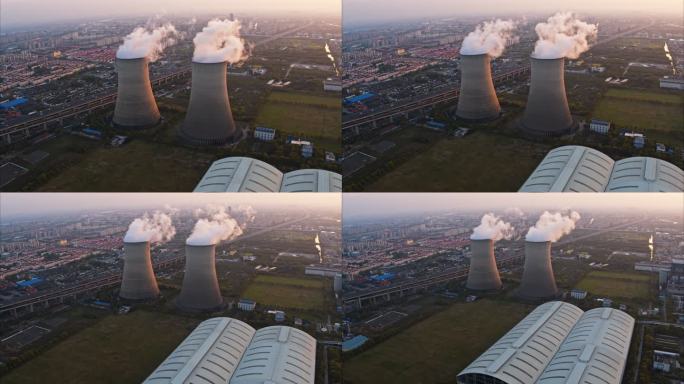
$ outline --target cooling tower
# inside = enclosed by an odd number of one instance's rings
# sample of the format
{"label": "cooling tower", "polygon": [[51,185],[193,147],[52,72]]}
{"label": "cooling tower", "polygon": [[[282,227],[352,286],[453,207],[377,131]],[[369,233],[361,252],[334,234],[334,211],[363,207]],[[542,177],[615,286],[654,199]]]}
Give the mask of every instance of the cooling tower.
{"label": "cooling tower", "polygon": [[502,284],[496,264],[494,253],[493,241],[488,238],[483,240],[471,240],[471,247],[472,255],[470,261],[470,265],[466,287],[473,290],[496,290],[501,288]]}
{"label": "cooling tower", "polygon": [[181,128],[181,136],[186,140],[194,144],[205,145],[220,145],[233,141],[238,136],[231,110],[227,89],[227,81],[226,74],[227,62],[213,63],[204,63],[192,62],[192,79],[190,100],[185,120]]}
{"label": "cooling tower", "polygon": [[491,58],[489,54],[466,55],[461,54],[460,59],[461,79],[460,92],[456,115],[463,119],[477,121],[482,121],[496,119],[500,114],[501,110],[499,102],[496,95],[492,79],[490,64]]}
{"label": "cooling tower", "polygon": [[215,245],[196,246],[194,245],[186,245],[186,256],[185,273],[181,290],[176,302],[177,306],[183,309],[190,310],[206,310],[217,309],[222,305],[223,301],[218,284],[215,265]]}
{"label": "cooling tower", "polygon": [[115,64],[118,80],[117,96],[113,120],[113,124],[124,127],[143,127],[155,125],[160,121],[160,114],[153,94],[149,77],[148,62],[147,58],[123,59],[116,58]]}
{"label": "cooling tower", "polygon": [[151,263],[150,246],[150,242],[124,242],[124,265],[122,281],[119,295],[122,298],[132,300],[141,300],[154,299],[159,295],[159,291]]}
{"label": "cooling tower", "polygon": [[525,241],[525,256],[524,269],[521,284],[518,292],[520,296],[528,298],[549,298],[555,296],[557,292],[557,288],[551,263],[551,256],[550,252],[551,246],[551,242],[535,242]]}
{"label": "cooling tower", "polygon": [[564,58],[552,59],[540,59],[531,57],[531,83],[526,107],[521,124],[523,130],[537,136],[559,136],[572,132],[574,124],[568,105],[564,81]]}

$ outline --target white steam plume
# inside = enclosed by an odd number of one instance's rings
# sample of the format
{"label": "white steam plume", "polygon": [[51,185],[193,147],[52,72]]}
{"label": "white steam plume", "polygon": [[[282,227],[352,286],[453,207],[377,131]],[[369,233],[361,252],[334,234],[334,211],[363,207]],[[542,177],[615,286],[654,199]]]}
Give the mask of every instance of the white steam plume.
{"label": "white steam plume", "polygon": [[247,58],[248,54],[244,40],[240,38],[241,23],[237,20],[233,21],[226,19],[222,20],[218,19],[213,19],[203,28],[201,32],[198,32],[193,40],[195,48],[194,47],[193,61],[200,63],[218,63],[227,61],[229,63],[237,63]]}
{"label": "white steam plume", "polygon": [[529,229],[526,237],[526,241],[535,242],[556,242],[564,235],[570,233],[575,227],[576,222],[580,219],[580,214],[572,210],[566,214],[560,212],[552,213],[545,211],[539,218],[535,225]]}
{"label": "white steam plume", "polygon": [[507,45],[518,42],[518,37],[513,34],[517,24],[511,20],[503,20],[497,19],[493,21],[486,21],[476,27],[474,31],[469,33],[462,42],[460,53],[464,55],[474,55],[486,53],[495,58],[502,55]]}
{"label": "white steam plume", "polygon": [[569,12],[559,12],[548,18],[546,22],[538,23],[535,28],[538,38],[532,55],[534,58],[547,59],[567,58],[572,59],[577,59],[581,54],[589,49],[589,42],[597,37],[598,29],[598,24],[590,24],[577,19],[575,15]]}
{"label": "white steam plume", "polygon": [[243,226],[227,212],[225,206],[210,205],[203,209],[197,209],[194,214],[204,217],[197,220],[192,233],[186,240],[186,244],[191,245],[212,245],[216,244],[220,241],[234,239],[243,234]]}
{"label": "white steam plume", "polygon": [[120,59],[131,59],[147,57],[149,61],[153,62],[157,60],[165,48],[176,43],[177,32],[175,28],[172,24],[167,23],[159,27],[152,28],[137,27],[128,35],[124,38],[124,42],[119,47],[115,56]]}
{"label": "white steam plume", "polygon": [[518,207],[511,207],[504,210],[504,214],[505,216],[514,217],[524,217],[525,215],[524,211]]}
{"label": "white steam plume", "polygon": [[175,235],[176,231],[170,215],[156,210],[152,215],[145,213],[141,218],[137,218],[130,224],[127,232],[124,237],[124,242],[144,242],[148,241],[156,243],[169,241]]}
{"label": "white steam plume", "polygon": [[496,242],[497,241],[503,239],[511,239],[513,235],[514,229],[511,224],[503,221],[498,217],[492,213],[486,213],[481,219],[481,224],[473,229],[473,232],[470,238],[472,240],[486,240],[490,239]]}

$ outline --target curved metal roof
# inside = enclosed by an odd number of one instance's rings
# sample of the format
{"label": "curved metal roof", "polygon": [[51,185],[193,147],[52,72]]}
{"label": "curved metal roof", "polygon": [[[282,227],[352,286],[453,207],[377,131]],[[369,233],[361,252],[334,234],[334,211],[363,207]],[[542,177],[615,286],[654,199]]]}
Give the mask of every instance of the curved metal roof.
{"label": "curved metal roof", "polygon": [[646,157],[632,157],[615,162],[614,168],[606,191],[615,192],[679,192],[684,191],[684,171],[676,166],[663,160]]}
{"label": "curved metal roof", "polygon": [[622,382],[622,377],[626,363],[634,325],[634,319],[624,312],[610,308],[595,308],[584,313],[565,340],[538,380],[539,384],[594,383],[617,384]]}
{"label": "curved metal roof", "polygon": [[209,319],[201,323],[159,366],[144,382],[148,384],[176,384],[205,383],[227,384],[255,333],[255,329],[243,322],[235,319],[222,317]]}
{"label": "curved metal roof", "polygon": [[539,306],[528,315],[505,335],[461,372],[458,377],[465,382],[468,375],[481,375],[497,379],[509,384],[530,384],[536,381],[556,353],[563,341],[582,314],[582,310],[571,304],[557,301],[552,301]]}
{"label": "curved metal roof", "polygon": [[194,192],[278,192],[282,181],[283,175],[278,169],[262,161],[245,157],[228,157],[214,162],[207,171],[194,190]]}
{"label": "curved metal roof", "polygon": [[316,340],[306,333],[294,328],[283,326],[272,326],[258,330],[254,336],[231,380],[230,384],[314,384],[315,378],[316,352]]}
{"label": "curved metal roof", "polygon": [[563,146],[550,151],[522,186],[519,192],[635,192],[679,192],[684,191],[684,171],[676,166],[663,160],[647,157],[632,157],[615,162],[605,154],[596,150],[581,146]]}
{"label": "curved metal roof", "polygon": [[286,173],[283,178],[281,188],[281,192],[342,192],[342,179],[341,175],[327,170],[311,169],[304,169]]}
{"label": "curved metal roof", "polygon": [[609,180],[614,162],[611,158],[601,152],[582,146],[563,146],[550,151],[518,191],[523,192],[602,192]]}

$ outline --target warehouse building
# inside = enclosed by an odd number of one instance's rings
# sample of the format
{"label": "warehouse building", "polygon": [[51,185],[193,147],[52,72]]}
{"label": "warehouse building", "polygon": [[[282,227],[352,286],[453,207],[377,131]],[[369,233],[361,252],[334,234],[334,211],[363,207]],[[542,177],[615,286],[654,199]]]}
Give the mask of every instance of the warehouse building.
{"label": "warehouse building", "polygon": [[572,304],[556,301],[552,301],[539,306],[460,373],[457,377],[458,384],[524,384],[579,383],[600,382],[610,384],[620,384],[626,364],[635,319],[621,311],[610,308],[597,308],[584,312]]}

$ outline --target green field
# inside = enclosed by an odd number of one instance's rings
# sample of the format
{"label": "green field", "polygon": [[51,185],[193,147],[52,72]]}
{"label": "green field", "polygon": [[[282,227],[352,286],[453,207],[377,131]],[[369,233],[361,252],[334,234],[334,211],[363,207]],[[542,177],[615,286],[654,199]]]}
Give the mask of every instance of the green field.
{"label": "green field", "polygon": [[196,324],[197,320],[139,310],[126,315],[108,316],[92,326],[77,333],[19,367],[0,379],[3,384],[36,383],[138,383],[145,379],[187,335]]}
{"label": "green field", "polygon": [[414,325],[385,341],[349,359],[344,362],[344,382],[350,384],[371,383],[415,384],[442,383],[454,383],[456,375],[504,334],[530,311],[531,307],[518,303],[493,301],[485,299],[472,303],[458,303]]}
{"label": "green field", "polygon": [[270,94],[265,103],[260,109],[256,119],[256,124],[274,128],[283,136],[288,134],[305,136],[313,138],[326,139],[326,144],[339,146],[341,119],[341,105],[339,97],[329,96],[321,96],[299,93],[287,92],[274,92]]}
{"label": "green field", "polygon": [[578,283],[576,288],[584,290],[594,295],[611,297],[615,298],[638,299],[647,299],[651,296],[652,278],[650,275],[631,273],[624,273],[600,271],[593,271],[588,274]]}
{"label": "green field", "polygon": [[610,89],[599,102],[593,113],[593,117],[610,121],[622,128],[642,130],[647,130],[647,137],[649,131],[658,134],[658,138],[662,138],[663,133],[670,134],[674,145],[675,139],[680,140],[684,137],[684,96],[671,93],[640,91],[616,89]]}
{"label": "green field", "polygon": [[281,276],[257,275],[253,281],[249,284],[242,297],[254,300],[261,305],[272,306],[278,308],[284,308],[319,311],[327,308],[327,296],[330,295],[330,291],[327,287],[327,280],[321,279],[289,277]]}
{"label": "green field", "polygon": [[[480,191],[484,192],[517,191],[538,164],[549,149],[547,145],[480,132],[476,132],[463,138],[443,139],[428,150],[417,155],[369,185],[365,191],[426,191],[437,192]],[[514,158],[515,166],[510,163]]]}

